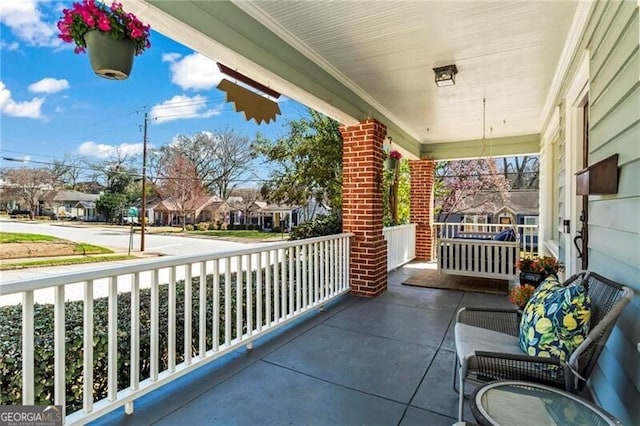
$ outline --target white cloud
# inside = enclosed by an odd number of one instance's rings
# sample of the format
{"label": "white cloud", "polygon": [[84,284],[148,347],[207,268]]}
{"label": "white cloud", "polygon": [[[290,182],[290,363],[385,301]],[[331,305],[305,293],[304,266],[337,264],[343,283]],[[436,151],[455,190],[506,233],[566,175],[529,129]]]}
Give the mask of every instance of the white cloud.
{"label": "white cloud", "polygon": [[104,158],[115,157],[119,155],[137,155],[143,153],[143,143],[123,143],[119,145],[96,144],[94,141],[88,141],[81,144],[76,150],[78,154],[100,158]]}
{"label": "white cloud", "polygon": [[0,42],[0,49],[8,51],[15,51],[19,49],[19,44],[16,42],[12,42],[10,43],[3,40],[1,41]]}
{"label": "white cloud", "polygon": [[206,90],[216,87],[222,78],[222,74],[219,71],[216,62],[198,53],[196,53],[177,59],[173,55],[173,60],[166,61],[171,62],[170,69],[172,75],[171,81],[185,90],[191,89],[196,90]]}
{"label": "white cloud", "polygon": [[43,98],[36,97],[29,101],[18,102],[13,99],[10,91],[1,80],[0,83],[0,112],[5,115],[15,117],[40,119],[44,118],[41,111],[42,103],[43,105],[45,99]]}
{"label": "white cloud", "polygon": [[61,40],[57,38],[57,29],[54,22],[45,22],[41,11],[38,7],[38,1],[34,0],[23,0],[19,1],[3,1],[0,10],[0,22],[10,28],[13,34],[21,40],[31,45],[38,46],[57,46],[61,45]]}
{"label": "white cloud", "polygon": [[29,90],[36,93],[54,93],[70,88],[68,81],[64,79],[46,78],[32,84],[28,88]]}
{"label": "white cloud", "polygon": [[162,62],[170,62],[172,63],[182,57],[182,55],[178,53],[163,53],[162,56]]}
{"label": "white cloud", "polygon": [[149,115],[154,123],[161,123],[176,120],[196,118],[205,118],[221,114],[223,106],[222,104],[214,108],[207,108],[207,98],[200,95],[196,95],[192,97],[184,95],[177,95],[172,98],[152,107]]}

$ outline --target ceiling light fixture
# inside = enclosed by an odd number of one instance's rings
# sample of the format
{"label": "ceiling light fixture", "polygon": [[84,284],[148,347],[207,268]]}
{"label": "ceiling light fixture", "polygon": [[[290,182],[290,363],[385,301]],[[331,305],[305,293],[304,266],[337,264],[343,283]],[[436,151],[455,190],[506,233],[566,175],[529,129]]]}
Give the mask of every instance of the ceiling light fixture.
{"label": "ceiling light fixture", "polygon": [[433,68],[435,75],[435,82],[438,87],[451,86],[455,84],[455,75],[458,71],[455,64],[454,64]]}

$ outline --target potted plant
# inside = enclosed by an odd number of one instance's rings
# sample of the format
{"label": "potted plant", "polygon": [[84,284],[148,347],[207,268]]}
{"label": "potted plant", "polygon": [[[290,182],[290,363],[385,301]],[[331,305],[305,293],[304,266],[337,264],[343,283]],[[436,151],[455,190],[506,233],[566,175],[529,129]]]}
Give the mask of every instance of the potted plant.
{"label": "potted plant", "polygon": [[150,26],[144,24],[134,15],[124,11],[121,4],[115,2],[109,7],[94,0],[84,0],[80,3],[73,3],[72,9],[63,9],[63,15],[57,24],[60,33],[58,37],[67,43],[75,43],[74,53],[83,53],[88,50],[91,64],[96,74],[104,78],[121,80],[129,77],[133,64],[133,57],[140,54],[150,47],[149,34]]}
{"label": "potted plant", "polygon": [[388,155],[385,161],[385,168],[389,170],[393,170],[397,167],[397,163],[402,157],[401,153],[399,151],[395,150],[391,150]]}
{"label": "potted plant", "polygon": [[536,290],[535,286],[528,284],[523,285],[514,287],[511,291],[509,295],[509,301],[513,304],[517,306],[519,310],[524,310],[524,308]]}
{"label": "potted plant", "polygon": [[551,256],[544,256],[540,257],[536,256],[527,256],[518,261],[516,266],[520,272],[520,281],[521,285],[530,284],[536,286],[551,274],[557,275],[565,267],[557,259]]}

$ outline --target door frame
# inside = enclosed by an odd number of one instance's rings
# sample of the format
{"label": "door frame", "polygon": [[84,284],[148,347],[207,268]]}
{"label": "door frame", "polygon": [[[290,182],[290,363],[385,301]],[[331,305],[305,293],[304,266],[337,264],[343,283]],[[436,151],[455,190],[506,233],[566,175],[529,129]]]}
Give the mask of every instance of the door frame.
{"label": "door frame", "polygon": [[582,196],[576,196],[576,173],[582,169],[584,126],[583,107],[589,102],[589,52],[585,51],[577,69],[568,87],[565,98],[565,144],[564,161],[565,169],[564,220],[569,220],[570,227],[569,232],[563,230],[564,259],[560,259],[565,265],[566,275],[570,276],[581,269],[581,264],[577,250],[573,243],[573,239],[580,229],[580,213],[582,209]]}

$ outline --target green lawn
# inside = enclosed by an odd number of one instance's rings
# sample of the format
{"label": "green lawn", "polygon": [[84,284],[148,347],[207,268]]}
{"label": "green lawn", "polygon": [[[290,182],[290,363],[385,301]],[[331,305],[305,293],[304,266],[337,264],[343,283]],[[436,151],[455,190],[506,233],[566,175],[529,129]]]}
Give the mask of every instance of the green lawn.
{"label": "green lawn", "polygon": [[85,243],[77,243],[74,249],[74,253],[79,254],[104,254],[113,253],[113,251],[107,248]]}
{"label": "green lawn", "polygon": [[0,232],[0,243],[7,243],[30,242],[47,242],[58,241],[61,239],[54,237],[45,235],[37,234],[20,233]]}

